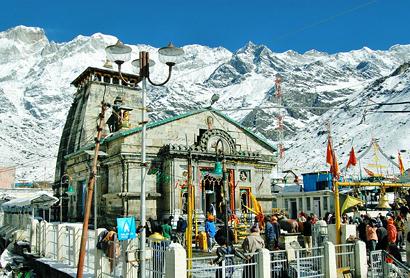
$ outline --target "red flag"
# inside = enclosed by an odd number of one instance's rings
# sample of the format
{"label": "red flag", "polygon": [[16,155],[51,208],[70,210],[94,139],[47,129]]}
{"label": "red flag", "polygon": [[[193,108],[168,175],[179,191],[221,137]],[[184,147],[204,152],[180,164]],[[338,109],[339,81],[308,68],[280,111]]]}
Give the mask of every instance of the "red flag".
{"label": "red flag", "polygon": [[333,153],[331,143],[331,141],[329,137],[327,148],[326,157],[326,163],[330,165],[334,164],[333,163]]}
{"label": "red flag", "polygon": [[402,175],[404,175],[405,170],[404,167],[403,162],[401,158],[400,152],[398,152],[398,158],[400,173]]}
{"label": "red flag", "polygon": [[333,176],[335,179],[339,179],[339,168],[335,154],[332,148],[331,138],[329,135],[328,142],[326,157],[326,161],[329,165],[330,163],[330,171]]}
{"label": "red flag", "polygon": [[357,159],[355,155],[354,148],[352,147],[349,158],[346,168],[349,168],[352,164],[354,167],[357,163]]}
{"label": "red flag", "polygon": [[375,176],[375,173],[364,167],[363,168],[367,174],[368,176],[373,177]]}

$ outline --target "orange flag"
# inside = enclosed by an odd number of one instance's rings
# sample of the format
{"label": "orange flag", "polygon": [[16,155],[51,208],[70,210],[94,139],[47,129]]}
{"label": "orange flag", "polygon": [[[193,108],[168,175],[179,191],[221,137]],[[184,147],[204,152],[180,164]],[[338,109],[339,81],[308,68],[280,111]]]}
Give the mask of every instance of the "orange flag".
{"label": "orange flag", "polygon": [[329,135],[328,142],[326,157],[326,161],[329,165],[330,163],[330,171],[333,176],[335,179],[339,179],[339,167],[337,161],[337,159],[333,150],[331,141],[331,137]]}
{"label": "orange flag", "polygon": [[405,170],[404,167],[403,162],[401,158],[400,152],[398,152],[398,158],[400,173],[402,175],[404,175]]}
{"label": "orange flag", "polygon": [[354,148],[352,147],[349,158],[346,168],[349,168],[352,164],[354,167],[357,163],[357,159],[355,155]]}
{"label": "orange flag", "polygon": [[333,151],[332,149],[330,137],[329,138],[327,147],[326,158],[326,163],[330,165],[334,164],[333,163]]}
{"label": "orange flag", "polygon": [[364,167],[363,168],[367,174],[368,176],[373,177],[375,176],[375,173],[368,169]]}

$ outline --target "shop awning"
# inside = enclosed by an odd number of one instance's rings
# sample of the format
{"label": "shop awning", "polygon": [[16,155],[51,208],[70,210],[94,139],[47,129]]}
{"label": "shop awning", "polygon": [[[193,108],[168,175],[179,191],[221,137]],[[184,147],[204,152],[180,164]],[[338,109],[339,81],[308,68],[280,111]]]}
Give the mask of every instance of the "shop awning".
{"label": "shop awning", "polygon": [[33,208],[48,209],[54,204],[58,202],[58,198],[55,197],[46,193],[40,192],[30,197],[17,198],[6,202],[1,205],[2,210],[6,212],[12,212],[31,211]]}

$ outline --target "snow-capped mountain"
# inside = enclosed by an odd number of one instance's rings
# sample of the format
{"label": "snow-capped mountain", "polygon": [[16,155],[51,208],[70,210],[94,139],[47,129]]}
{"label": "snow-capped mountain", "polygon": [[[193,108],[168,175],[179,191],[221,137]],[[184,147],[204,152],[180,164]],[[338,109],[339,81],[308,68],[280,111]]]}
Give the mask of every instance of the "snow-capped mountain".
{"label": "snow-capped mountain", "polygon": [[[335,148],[340,161],[345,160],[352,145],[358,150],[369,143],[372,137],[379,138],[379,144],[388,154],[395,155],[398,149],[410,151],[410,144],[406,137],[409,133],[410,126],[407,113],[378,113],[384,110],[406,110],[407,104],[396,106],[378,106],[373,103],[410,101],[410,45],[396,45],[385,51],[377,51],[365,48],[344,53],[329,54],[312,50],[302,54],[292,51],[277,54],[264,46],[249,43],[234,53],[221,47],[213,48],[197,45],[184,46],[185,56],[182,62],[176,67],[170,82],[165,87],[150,87],[148,94],[150,105],[157,112],[151,117],[155,120],[209,105],[210,97],[217,92],[221,98],[214,106],[258,133],[262,134],[274,143],[277,137],[275,116],[279,110],[270,107],[275,106],[274,87],[275,76],[278,72],[283,78],[282,86],[285,121],[286,155],[283,167],[307,171],[326,167],[324,160],[326,145],[326,123],[330,121]],[[76,88],[70,87],[70,82],[89,66],[102,67],[105,61],[105,47],[116,42],[117,38],[97,33],[89,37],[79,36],[69,42],[57,43],[48,40],[43,29],[19,26],[0,33],[0,141],[0,167],[17,166],[17,178],[52,180],[61,132]],[[159,82],[167,75],[167,68],[158,62],[157,49],[143,44],[132,46],[134,58],[140,50],[147,50],[157,63],[152,72],[152,79]],[[131,67],[125,67],[125,71],[131,72]],[[404,155],[405,163],[409,156]]]}

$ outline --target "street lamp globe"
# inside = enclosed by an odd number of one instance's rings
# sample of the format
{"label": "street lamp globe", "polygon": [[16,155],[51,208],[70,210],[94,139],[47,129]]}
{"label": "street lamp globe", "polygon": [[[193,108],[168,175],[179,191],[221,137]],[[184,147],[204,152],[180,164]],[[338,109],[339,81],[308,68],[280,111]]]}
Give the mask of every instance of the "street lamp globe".
{"label": "street lamp globe", "polygon": [[[136,59],[132,61],[131,64],[134,70],[134,72],[139,73],[141,68],[140,67],[140,59]],[[150,59],[149,59],[148,63],[150,69],[151,68],[155,65],[155,61]]]}
{"label": "street lamp globe", "polygon": [[125,62],[129,61],[131,58],[131,52],[132,50],[130,46],[125,46],[122,42],[118,40],[116,44],[112,45],[106,47],[106,51],[107,59],[119,65],[123,64]]}
{"label": "street lamp globe", "polygon": [[184,54],[184,50],[180,48],[175,47],[172,43],[169,43],[168,46],[160,48],[158,51],[159,55],[159,59],[161,62],[166,64],[170,66],[173,66],[181,61]]}

